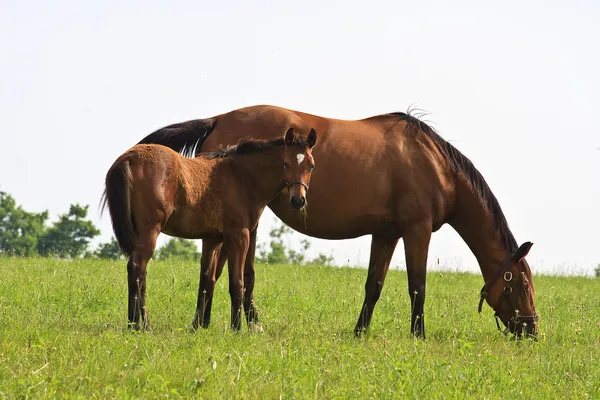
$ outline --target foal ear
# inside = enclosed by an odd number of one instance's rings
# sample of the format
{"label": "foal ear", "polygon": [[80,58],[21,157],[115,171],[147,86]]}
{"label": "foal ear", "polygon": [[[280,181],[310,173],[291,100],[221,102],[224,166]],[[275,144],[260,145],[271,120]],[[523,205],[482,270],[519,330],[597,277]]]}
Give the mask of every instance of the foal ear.
{"label": "foal ear", "polygon": [[317,138],[317,134],[313,127],[311,129],[307,138],[307,143],[309,147],[310,148],[311,148],[316,144]]}
{"label": "foal ear", "polygon": [[295,140],[295,134],[293,130],[293,128],[289,128],[285,135],[284,141],[286,145],[290,146],[293,145],[293,144]]}
{"label": "foal ear", "polygon": [[522,259],[526,257],[530,250],[533,244],[532,242],[524,242],[518,249],[513,257],[513,261],[517,263],[521,261]]}

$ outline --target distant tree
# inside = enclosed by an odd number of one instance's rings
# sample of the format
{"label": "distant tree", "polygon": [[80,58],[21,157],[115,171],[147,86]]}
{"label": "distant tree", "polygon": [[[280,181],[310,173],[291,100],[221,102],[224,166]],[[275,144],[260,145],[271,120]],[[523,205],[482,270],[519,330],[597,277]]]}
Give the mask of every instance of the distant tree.
{"label": "distant tree", "polygon": [[278,241],[272,240],[269,245],[270,249],[268,251],[264,245],[259,248],[260,255],[256,257],[258,262],[274,264],[286,264],[290,262],[286,254],[285,246],[282,242]]}
{"label": "distant tree", "polygon": [[178,259],[187,260],[191,260],[199,262],[201,254],[198,250],[197,245],[191,240],[179,238],[172,238],[164,245],[156,251],[155,256],[158,260]]}
{"label": "distant tree", "polygon": [[333,265],[334,260],[334,256],[328,256],[323,253],[319,253],[319,255],[309,262],[309,264],[316,265],[328,266]]}
{"label": "distant tree", "polygon": [[301,250],[298,252],[294,251],[296,250],[290,249],[288,251],[288,259],[291,264],[301,265],[304,263],[305,257],[305,252],[309,249],[311,244],[308,240],[304,239],[300,242],[301,246]]}
{"label": "distant tree", "polygon": [[117,259],[124,258],[117,241],[112,236],[109,242],[100,243],[97,248],[92,254],[92,257],[103,259],[111,259],[115,260]]}
{"label": "distant tree", "polygon": [[37,244],[37,248],[40,255],[45,256],[53,255],[62,258],[75,258],[84,254],[91,239],[100,234],[100,231],[94,226],[92,222],[86,219],[89,206],[84,207],[78,204],[71,205],[68,213],[59,215],[59,220],[53,223],[53,226],[46,230],[40,237]]}
{"label": "distant tree", "polygon": [[596,277],[600,277],[600,265],[599,263],[595,269],[595,275]]}
{"label": "distant tree", "polygon": [[30,213],[23,210],[21,206],[17,206],[15,200],[10,194],[0,191],[0,253],[17,256],[32,256],[37,253],[36,248],[38,239],[44,230],[44,224],[48,217],[48,210],[41,213]]}
{"label": "distant tree", "polygon": [[299,251],[285,247],[284,238],[294,235],[294,231],[280,221],[276,219],[275,226],[269,233],[270,241],[268,245],[264,243],[257,246],[258,254],[255,261],[262,263],[277,264],[289,264],[302,265],[306,263],[316,265],[332,265],[333,261],[333,257],[321,253],[314,259],[307,262],[305,255],[311,244],[307,239],[300,240],[300,247]]}
{"label": "distant tree", "polygon": [[271,239],[269,245],[269,249],[267,249],[265,244],[258,246],[259,254],[256,258],[258,262],[273,264],[286,264],[290,262],[287,254],[285,245],[283,241],[284,236],[292,232],[290,228],[280,222],[278,226],[276,222],[275,228],[270,231],[269,235]]}

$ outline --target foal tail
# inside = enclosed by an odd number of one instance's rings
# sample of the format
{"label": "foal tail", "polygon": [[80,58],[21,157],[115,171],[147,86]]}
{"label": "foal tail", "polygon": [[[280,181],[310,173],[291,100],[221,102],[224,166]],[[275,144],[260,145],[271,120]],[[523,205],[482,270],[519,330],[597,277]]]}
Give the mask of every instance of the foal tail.
{"label": "foal tail", "polygon": [[105,184],[105,190],[101,198],[102,205],[101,214],[108,202],[108,204],[113,230],[117,239],[120,248],[126,255],[130,257],[136,245],[136,235],[132,215],[130,198],[132,177],[128,159],[120,160],[119,158],[107,173]]}

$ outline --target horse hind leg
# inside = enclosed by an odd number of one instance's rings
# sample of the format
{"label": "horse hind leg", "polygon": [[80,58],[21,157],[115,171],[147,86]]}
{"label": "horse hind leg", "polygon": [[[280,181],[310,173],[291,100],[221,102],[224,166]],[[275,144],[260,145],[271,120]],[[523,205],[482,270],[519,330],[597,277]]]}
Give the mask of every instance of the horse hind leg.
{"label": "horse hind leg", "polygon": [[146,305],[146,277],[147,265],[154,252],[158,235],[161,230],[159,225],[145,233],[140,235],[137,246],[132,255],[127,265],[128,279],[128,310],[129,326],[137,330],[141,328],[147,330],[151,330]]}
{"label": "horse hind leg", "polygon": [[388,269],[396,246],[399,239],[395,237],[381,236],[373,235],[367,280],[365,286],[365,297],[361,312],[354,331],[355,335],[359,336],[367,331],[371,321],[374,308],[380,296]]}

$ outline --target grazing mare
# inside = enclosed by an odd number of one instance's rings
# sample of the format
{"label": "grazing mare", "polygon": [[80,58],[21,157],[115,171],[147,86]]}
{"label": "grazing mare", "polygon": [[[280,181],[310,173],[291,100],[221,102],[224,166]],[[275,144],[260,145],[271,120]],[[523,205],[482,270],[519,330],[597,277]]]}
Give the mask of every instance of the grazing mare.
{"label": "grazing mare", "polygon": [[[417,336],[425,337],[424,310],[426,287],[426,267],[431,234],[447,223],[453,227],[467,244],[477,259],[483,276],[484,286],[480,293],[511,333],[537,335],[538,330],[531,270],[525,258],[531,246],[529,241],[519,247],[508,225],[499,203],[481,174],[467,157],[440,136],[428,125],[409,113],[391,113],[358,120],[342,120],[323,117],[273,106],[261,105],[238,109],[206,119],[193,120],[167,126],[149,135],[140,142],[161,144],[188,155],[237,142],[242,132],[256,138],[269,139],[277,137],[290,126],[303,133],[313,127],[319,131],[319,146],[313,154],[320,168],[313,174],[307,220],[289,207],[285,190],[268,204],[272,211],[285,223],[297,231],[313,237],[328,239],[348,239],[370,234],[372,239],[364,302],[355,329],[357,336],[368,328],[375,305],[380,296],[391,259],[399,238],[404,240],[411,311],[410,332]],[[247,320],[259,321],[253,303],[255,230],[250,235],[250,247],[245,270],[246,291],[245,308]],[[216,267],[221,269],[227,255],[223,252]]]}
{"label": "grazing mare", "polygon": [[157,145],[136,145],[118,158],[107,173],[102,209],[108,204],[113,229],[121,249],[130,258],[127,265],[128,279],[128,317],[130,325],[140,330],[140,317],[144,328],[149,328],[145,297],[147,264],[154,252],[157,238],[160,232],[177,237],[203,240],[203,249],[197,307],[193,325],[196,330],[200,319],[207,322],[205,315],[208,299],[212,299],[216,278],[213,258],[217,250],[223,243],[229,263],[229,290],[231,298],[231,325],[234,330],[241,329],[241,311],[244,295],[244,266],[251,233],[256,229],[260,216],[268,203],[285,188],[289,194],[288,205],[301,210],[306,203],[305,198],[314,164],[312,150],[318,136],[312,129],[306,139],[295,135],[293,128],[289,128],[284,138],[275,136],[269,141],[258,139],[240,140],[238,144],[220,151],[201,155],[194,159],[186,158],[166,147]]}

